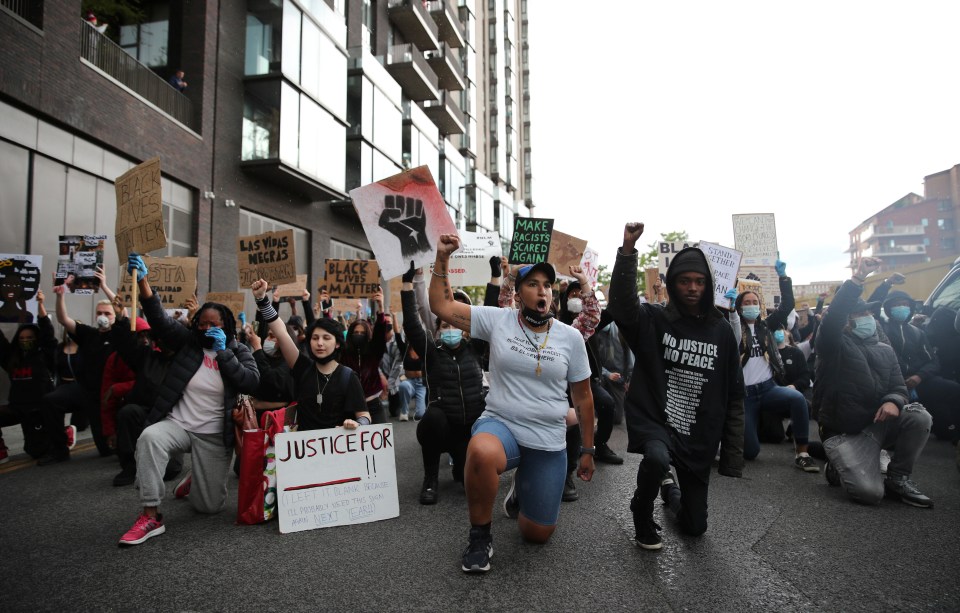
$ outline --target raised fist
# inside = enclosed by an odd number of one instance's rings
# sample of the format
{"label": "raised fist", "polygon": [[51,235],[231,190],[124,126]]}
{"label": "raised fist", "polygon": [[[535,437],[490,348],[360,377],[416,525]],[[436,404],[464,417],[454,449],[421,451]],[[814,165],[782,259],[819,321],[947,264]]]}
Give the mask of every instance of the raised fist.
{"label": "raised fist", "polygon": [[431,247],[425,233],[426,222],[422,200],[411,198],[406,198],[401,195],[390,195],[385,197],[385,205],[378,222],[379,226],[396,236],[400,242],[401,252],[404,258],[412,257],[421,252],[429,251]]}

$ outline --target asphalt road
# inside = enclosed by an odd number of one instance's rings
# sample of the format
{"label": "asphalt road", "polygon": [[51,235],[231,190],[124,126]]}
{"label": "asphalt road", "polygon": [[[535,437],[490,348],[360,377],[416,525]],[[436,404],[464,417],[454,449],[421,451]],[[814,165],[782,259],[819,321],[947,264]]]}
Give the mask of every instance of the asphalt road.
{"label": "asphalt road", "polygon": [[[592,483],[580,485],[580,501],[563,504],[557,532],[545,547],[523,543],[513,522],[495,513],[493,570],[485,575],[463,575],[458,564],[468,528],[464,495],[445,469],[441,472],[440,503],[429,508],[417,504],[422,476],[414,423],[397,423],[396,428],[400,518],[380,522],[281,535],[276,524],[235,526],[236,479],[231,479],[227,511],[213,516],[196,515],[185,500],[165,501],[167,533],[136,547],[120,549],[116,541],[137,517],[138,503],[134,487],[115,488],[109,483],[118,469],[114,458],[98,458],[89,441],[81,440],[71,462],[38,469],[21,454],[0,470],[0,611],[251,611],[255,610],[422,611],[807,611],[960,610],[960,480],[952,445],[931,439],[913,476],[923,491],[935,500],[936,509],[923,511],[889,500],[877,507],[858,506],[845,499],[839,488],[829,488],[822,475],[804,474],[792,467],[791,445],[764,445],[759,459],[749,464],[743,480],[712,475],[709,530],[699,540],[680,536],[669,520],[663,522],[664,549],[654,553],[635,548],[629,506],[639,456],[628,456],[625,466],[600,466]],[[4,430],[8,444],[19,453],[17,427]],[[620,425],[614,431],[613,448],[625,448],[625,432]],[[498,506],[509,485],[504,476]]]}

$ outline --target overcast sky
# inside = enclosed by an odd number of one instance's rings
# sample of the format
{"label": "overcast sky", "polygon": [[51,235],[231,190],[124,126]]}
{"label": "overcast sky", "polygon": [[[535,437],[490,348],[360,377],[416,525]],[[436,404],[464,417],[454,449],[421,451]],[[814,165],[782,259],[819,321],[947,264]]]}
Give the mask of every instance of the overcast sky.
{"label": "overcast sky", "polygon": [[530,50],[533,190],[537,216],[556,218],[555,228],[585,239],[601,253],[601,263],[612,264],[625,220],[645,221],[645,244],[657,239],[660,233],[684,229],[693,237],[733,246],[731,214],[776,212],[780,252],[795,283],[847,278],[849,231],[874,213],[912,191],[923,195],[923,177],[960,164],[960,0],[798,2],[689,0],[685,2],[528,0]]}

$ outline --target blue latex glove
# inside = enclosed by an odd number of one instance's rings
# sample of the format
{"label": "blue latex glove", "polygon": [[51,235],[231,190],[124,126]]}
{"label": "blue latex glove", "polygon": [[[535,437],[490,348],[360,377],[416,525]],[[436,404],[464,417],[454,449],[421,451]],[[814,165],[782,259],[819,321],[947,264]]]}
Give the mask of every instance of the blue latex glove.
{"label": "blue latex glove", "polygon": [[214,339],[214,344],[212,348],[217,351],[225,350],[226,346],[226,335],[222,329],[215,327],[211,327],[206,332],[206,336]]}
{"label": "blue latex glove", "polygon": [[137,270],[137,281],[141,280],[148,276],[149,271],[139,254],[135,253],[130,253],[128,256],[127,268],[129,273],[133,276],[133,271]]}
{"label": "blue latex glove", "polygon": [[245,326],[246,324],[246,317],[245,312],[241,312],[238,314],[238,318],[241,324],[241,326]]}
{"label": "blue latex glove", "polygon": [[732,309],[732,307],[738,295],[738,291],[734,288],[730,288],[724,295],[724,299],[728,299]]}
{"label": "blue latex glove", "polygon": [[775,269],[779,277],[783,277],[786,276],[785,270],[786,268],[786,263],[778,259],[775,263]]}

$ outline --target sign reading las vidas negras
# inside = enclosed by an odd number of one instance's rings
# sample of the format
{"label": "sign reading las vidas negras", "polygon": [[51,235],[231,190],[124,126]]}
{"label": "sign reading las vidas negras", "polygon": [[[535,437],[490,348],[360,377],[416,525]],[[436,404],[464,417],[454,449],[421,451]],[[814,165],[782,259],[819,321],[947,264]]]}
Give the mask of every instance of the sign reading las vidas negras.
{"label": "sign reading las vidas negras", "polygon": [[238,237],[237,253],[240,287],[247,288],[255,281],[261,278],[273,285],[297,282],[296,261],[292,229],[255,235]]}

